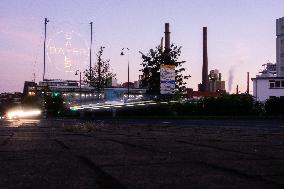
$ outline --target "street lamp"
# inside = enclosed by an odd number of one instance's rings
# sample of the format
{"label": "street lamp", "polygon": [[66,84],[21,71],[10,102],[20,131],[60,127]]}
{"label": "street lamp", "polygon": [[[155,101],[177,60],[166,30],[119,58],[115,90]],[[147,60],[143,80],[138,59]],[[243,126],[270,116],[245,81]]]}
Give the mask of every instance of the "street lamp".
{"label": "street lamp", "polygon": [[[80,101],[80,106],[81,104],[81,72],[79,72],[80,79],[79,82],[79,87]],[[78,75],[78,71],[80,70],[76,70],[75,75]]]}
{"label": "street lamp", "polygon": [[122,56],[126,55],[124,54],[124,50],[127,50],[128,66],[128,85],[127,83],[128,89],[128,101],[129,99],[129,95],[130,91],[129,86],[129,50],[131,49],[127,48],[122,48],[122,52],[119,54]]}

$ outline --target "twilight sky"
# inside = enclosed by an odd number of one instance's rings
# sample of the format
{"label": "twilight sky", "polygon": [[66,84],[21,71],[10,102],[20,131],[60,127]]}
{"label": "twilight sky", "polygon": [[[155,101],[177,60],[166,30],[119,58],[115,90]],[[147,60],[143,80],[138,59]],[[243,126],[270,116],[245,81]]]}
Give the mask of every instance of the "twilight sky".
{"label": "twilight sky", "polygon": [[[275,62],[275,20],[284,16],[284,0],[158,0],[17,0],[0,0],[0,92],[9,92],[22,91],[24,80],[33,80],[33,73],[36,73],[36,82],[42,79],[44,17],[50,20],[47,26],[47,39],[53,50],[48,53],[46,78],[79,79],[72,73],[65,73],[62,66],[63,58],[56,54],[59,48],[65,45],[67,33],[72,33],[72,48],[84,50],[88,48],[90,41],[90,26],[89,22],[93,21],[93,64],[96,63],[94,54],[102,44],[105,48],[104,57],[110,59],[110,64],[117,76],[119,82],[125,82],[127,78],[127,56],[120,56],[121,48],[126,47],[130,48],[129,57],[131,73],[130,81],[138,80],[141,58],[139,51],[146,52],[158,45],[164,34],[164,22],[170,22],[171,42],[183,47],[181,59],[187,61],[184,65],[187,69],[186,73],[192,76],[188,81],[187,86],[197,90],[197,84],[201,82],[202,58],[202,26],[208,26],[208,48],[209,70],[218,68],[226,82],[226,89],[235,92],[236,85],[239,84],[239,88],[243,93],[246,88],[246,71],[253,77],[261,70],[263,64],[268,61]],[[83,62],[89,58],[82,55],[71,60],[75,64],[73,70],[79,67],[78,62]],[[79,69],[83,70],[87,68],[87,63],[82,63]],[[233,85],[230,86],[229,77]]]}

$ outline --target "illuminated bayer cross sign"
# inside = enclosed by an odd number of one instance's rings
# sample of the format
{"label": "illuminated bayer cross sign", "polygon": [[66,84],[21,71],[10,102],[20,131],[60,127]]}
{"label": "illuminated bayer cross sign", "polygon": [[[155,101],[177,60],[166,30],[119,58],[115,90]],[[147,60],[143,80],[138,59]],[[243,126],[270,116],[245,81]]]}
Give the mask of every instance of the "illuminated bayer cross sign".
{"label": "illuminated bayer cross sign", "polygon": [[50,63],[58,70],[61,72],[76,72],[74,71],[79,70],[83,67],[86,67],[89,57],[89,49],[85,40],[82,38],[80,34],[73,31],[68,32],[62,31],[55,33],[48,41],[47,50],[48,59]]}
{"label": "illuminated bayer cross sign", "polygon": [[176,77],[175,70],[175,66],[173,65],[161,65],[160,68],[160,93],[163,94],[174,94],[175,90],[175,75]]}

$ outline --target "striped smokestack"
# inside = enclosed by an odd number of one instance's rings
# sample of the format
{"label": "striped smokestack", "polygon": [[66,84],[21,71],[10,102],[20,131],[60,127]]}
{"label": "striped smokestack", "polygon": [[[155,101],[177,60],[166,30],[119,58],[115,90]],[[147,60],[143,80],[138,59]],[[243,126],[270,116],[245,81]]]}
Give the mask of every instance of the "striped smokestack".
{"label": "striped smokestack", "polygon": [[165,33],[164,31],[165,35],[165,50],[169,50],[170,48],[170,36],[169,23],[165,23]]}
{"label": "striped smokestack", "polygon": [[208,85],[209,81],[208,76],[208,63],[207,46],[207,27],[203,27],[203,59],[202,76],[202,85],[203,91],[208,91]]}

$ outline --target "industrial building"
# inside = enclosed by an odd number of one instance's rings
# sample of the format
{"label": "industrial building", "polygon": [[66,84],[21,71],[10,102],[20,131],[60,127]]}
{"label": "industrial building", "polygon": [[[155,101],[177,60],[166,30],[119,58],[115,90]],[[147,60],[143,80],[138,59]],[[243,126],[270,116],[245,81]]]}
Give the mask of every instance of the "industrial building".
{"label": "industrial building", "polygon": [[14,92],[16,93],[0,93],[0,106],[4,106],[2,107],[9,105],[7,104],[14,105],[20,105],[20,104],[22,100],[23,94],[19,92]]}
{"label": "industrial building", "polygon": [[102,94],[95,94],[94,92],[94,88],[86,85],[79,85],[78,81],[71,80],[51,79],[45,79],[44,81],[40,81],[38,84],[34,82],[25,82],[24,89],[24,96],[32,96],[36,95],[37,96],[42,97],[45,95],[59,94],[64,97],[65,102],[69,104],[77,104],[82,102],[83,103],[89,102],[99,98],[102,98]]}
{"label": "industrial building", "polygon": [[265,64],[264,67],[265,66],[264,70],[260,72],[260,75],[258,75],[254,78],[252,78],[253,84],[253,96],[259,101],[264,101],[272,97],[284,97],[284,17],[283,17],[276,20],[276,37],[277,35],[276,42],[276,64],[270,63]]}
{"label": "industrial building", "polygon": [[221,73],[219,73],[219,70],[215,69],[216,70],[211,70],[209,74],[209,83],[208,81],[209,92],[216,92],[225,91],[225,81],[222,81]]}
{"label": "industrial building", "polygon": [[126,87],[123,88],[119,87],[109,86],[105,88],[103,92],[97,95],[95,88],[84,84],[80,85],[78,81],[72,80],[50,79],[46,79],[38,83],[26,81],[24,87],[24,93],[23,91],[24,96],[38,96],[42,98],[45,95],[61,95],[64,99],[65,103],[72,105],[81,104],[85,104],[97,102],[101,100],[105,101],[114,100],[122,100],[126,99],[135,100],[142,98],[145,93],[146,89],[135,89],[133,86],[129,91],[129,95]]}

